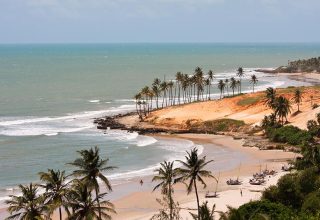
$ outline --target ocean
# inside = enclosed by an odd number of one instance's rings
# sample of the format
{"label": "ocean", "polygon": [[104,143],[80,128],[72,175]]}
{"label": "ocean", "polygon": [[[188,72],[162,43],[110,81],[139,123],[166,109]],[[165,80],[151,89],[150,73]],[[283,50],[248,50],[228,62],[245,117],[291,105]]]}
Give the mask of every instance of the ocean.
{"label": "ocean", "polygon": [[[135,110],[134,94],[142,87],[151,83],[155,77],[173,79],[177,71],[192,74],[196,66],[200,66],[206,73],[210,68],[216,73],[215,85],[219,79],[235,76],[236,69],[241,66],[245,68],[245,76],[242,89],[248,92],[252,90],[248,80],[251,74],[257,74],[259,81],[256,90],[262,90],[269,86],[278,87],[285,87],[289,85],[310,85],[310,82],[300,82],[283,77],[276,77],[269,74],[255,73],[254,68],[270,68],[285,65],[291,60],[320,56],[320,44],[177,44],[158,44],[46,44],[0,45],[0,203],[10,194],[14,193],[17,185],[38,181],[37,173],[49,169],[66,169],[69,173],[72,169],[67,163],[73,161],[77,156],[77,150],[86,149],[95,146],[99,146],[103,157],[110,157],[110,164],[119,168],[107,174],[112,181],[119,183],[123,180],[128,181],[132,178],[152,174],[153,170],[164,160],[182,159],[186,151],[195,146],[191,141],[174,139],[170,140],[139,135],[135,133],[112,130],[105,133],[95,128],[93,118]],[[213,84],[212,94],[217,97],[219,92]],[[201,152],[202,146],[197,146]]]}

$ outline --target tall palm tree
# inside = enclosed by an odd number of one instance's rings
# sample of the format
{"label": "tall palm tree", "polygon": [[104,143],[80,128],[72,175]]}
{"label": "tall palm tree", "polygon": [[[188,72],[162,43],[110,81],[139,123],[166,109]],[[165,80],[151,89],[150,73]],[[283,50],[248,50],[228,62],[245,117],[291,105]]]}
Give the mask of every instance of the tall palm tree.
{"label": "tall palm tree", "polygon": [[174,84],[172,80],[168,82],[168,86],[169,96],[169,105],[172,105],[173,99],[173,90]]}
{"label": "tall palm tree", "polygon": [[234,91],[237,87],[237,82],[233,76],[230,80],[231,84],[230,82],[230,88],[232,89],[233,95],[234,97]]}
{"label": "tall palm tree", "polygon": [[157,79],[154,79],[154,81],[152,85],[152,89],[156,97],[156,104],[157,108],[159,108],[158,106],[158,102],[160,94],[161,93],[160,88],[161,80],[159,78],[155,78]]}
{"label": "tall palm tree", "polygon": [[[111,166],[107,166],[109,159],[101,159],[99,152],[99,148],[96,147],[89,150],[82,150],[77,152],[82,156],[73,162],[69,164],[76,166],[78,170],[73,171],[73,175],[77,177],[81,177],[81,181],[82,181],[91,189],[95,190],[96,197],[99,208],[100,206],[99,197],[99,193],[100,187],[98,183],[99,178],[104,184],[109,191],[113,191],[110,183],[106,176],[101,172],[113,170],[117,167]],[[101,213],[99,213],[99,219],[101,220]]]}
{"label": "tall palm tree", "polygon": [[108,201],[99,201],[108,193],[97,194],[95,199],[93,199],[90,190],[86,184],[76,179],[72,188],[69,195],[70,199],[68,205],[68,206],[72,208],[73,212],[68,219],[73,220],[88,220],[101,219],[102,216],[104,220],[105,219],[110,220],[112,219],[110,213],[116,213],[114,209],[114,205]]}
{"label": "tall palm tree", "polygon": [[167,97],[168,83],[165,81],[164,81],[160,84],[160,88],[163,93],[163,97],[162,108],[164,107],[164,104],[165,102],[167,107]]}
{"label": "tall palm tree", "polygon": [[265,100],[265,106],[266,104],[269,108],[274,109],[275,107],[276,94],[276,90],[271,87],[268,87],[266,90],[265,95],[266,99]]}
{"label": "tall palm tree", "polygon": [[198,194],[197,181],[199,181],[203,186],[203,188],[206,188],[206,184],[204,180],[203,181],[203,177],[206,177],[215,178],[211,173],[210,171],[204,169],[210,163],[214,161],[212,160],[206,161],[206,157],[205,156],[201,158],[198,157],[198,150],[195,148],[188,152],[187,151],[186,161],[177,160],[184,166],[180,168],[177,168],[177,172],[179,176],[175,181],[176,182],[183,182],[188,181],[187,186],[187,192],[188,194],[192,192],[193,188],[194,188],[197,200],[198,216],[200,216],[200,209],[199,198]]}
{"label": "tall palm tree", "polygon": [[[136,107],[137,115],[138,113],[140,120],[141,118],[140,112],[141,114],[140,110],[141,111],[139,103],[141,99],[142,98],[141,93],[139,93],[134,96],[136,103]],[[139,109],[138,107],[139,106]]]}
{"label": "tall palm tree", "polygon": [[242,93],[241,92],[240,90],[241,86],[241,82],[242,81],[238,80],[236,82],[238,90],[238,94]]}
{"label": "tall palm tree", "polygon": [[225,79],[225,86],[227,89],[227,94],[229,97],[229,79],[227,79],[229,78]]}
{"label": "tall palm tree", "polygon": [[290,112],[291,114],[291,106],[289,100],[282,96],[280,96],[276,98],[275,103],[275,114],[279,117],[279,121],[280,119],[283,125],[284,123],[284,118],[285,118],[287,122],[287,116]]}
{"label": "tall palm tree", "polygon": [[251,77],[250,83],[252,84],[253,88],[253,94],[254,92],[254,88],[257,83],[258,83],[258,79],[257,79],[256,75],[253,74]]}
{"label": "tall palm tree", "polygon": [[199,101],[201,91],[203,90],[203,72],[201,68],[200,67],[196,67],[195,72],[195,76],[197,88],[197,101]]}
{"label": "tall palm tree", "polygon": [[169,200],[169,204],[170,214],[169,213],[170,220],[173,220],[173,204],[174,204],[172,195],[173,193],[173,189],[174,179],[177,175],[177,171],[174,167],[174,162],[169,162],[165,161],[159,165],[161,165],[161,167],[157,169],[156,168],[157,175],[153,176],[152,182],[156,181],[159,182],[154,188],[153,191],[154,191],[160,187],[161,187],[161,190],[162,194],[167,195]]}
{"label": "tall palm tree", "polygon": [[211,70],[209,70],[208,73],[208,79],[210,80],[209,91],[209,100],[211,100],[210,93],[211,95],[210,91],[210,89],[213,79],[215,78],[214,75],[213,71]]}
{"label": "tall palm tree", "polygon": [[39,185],[44,188],[45,188],[46,192],[45,191],[44,195],[47,201],[47,205],[51,207],[52,211],[57,208],[59,209],[59,214],[60,220],[62,220],[62,213],[61,206],[64,206],[65,204],[66,199],[66,195],[68,191],[68,185],[66,182],[65,170],[61,172],[60,170],[55,171],[49,168],[48,172],[41,172],[39,173],[40,177],[40,179],[44,184]]}
{"label": "tall palm tree", "polygon": [[6,200],[5,202],[8,206],[9,204],[8,210],[10,214],[11,215],[5,219],[9,220],[14,219],[36,220],[40,220],[44,219],[44,213],[47,209],[44,205],[45,200],[43,196],[37,194],[38,190],[38,187],[31,183],[27,186],[19,185],[19,189],[21,190],[22,195],[20,196],[16,196],[12,195],[10,196],[10,200]]}
{"label": "tall palm tree", "polygon": [[208,100],[210,100],[210,88],[211,82],[209,78],[208,78],[206,79],[205,80],[205,86],[207,87],[207,91],[206,98]]}
{"label": "tall palm tree", "polygon": [[242,67],[239,67],[237,71],[237,75],[240,79],[240,94],[241,92],[241,83],[242,85],[241,80],[244,75],[244,72]]}
{"label": "tall palm tree", "polygon": [[181,72],[177,72],[175,76],[177,85],[178,87],[178,102],[180,105],[180,98],[181,84],[183,74]]}
{"label": "tall palm tree", "polygon": [[147,114],[148,112],[149,114],[149,109],[150,107],[149,102],[149,98],[150,90],[148,86],[146,86],[142,88],[140,93],[142,93],[140,94],[144,97],[145,103],[144,107],[146,104],[147,106],[148,107],[144,109],[145,117]]}
{"label": "tall palm tree", "polygon": [[218,84],[218,88],[220,91],[220,100],[222,97],[222,93],[224,93],[225,85],[224,81],[223,80],[219,80]]}
{"label": "tall palm tree", "polygon": [[293,101],[297,104],[298,110],[299,113],[300,111],[299,107],[301,102],[302,102],[302,93],[300,89],[298,87],[295,91],[293,99]]}

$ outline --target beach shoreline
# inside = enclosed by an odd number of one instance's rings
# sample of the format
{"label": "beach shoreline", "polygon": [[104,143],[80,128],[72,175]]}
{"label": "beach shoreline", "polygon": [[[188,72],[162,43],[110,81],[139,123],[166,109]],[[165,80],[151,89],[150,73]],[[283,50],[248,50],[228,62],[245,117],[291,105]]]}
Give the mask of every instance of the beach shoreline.
{"label": "beach shoreline", "polygon": [[[229,204],[225,197],[231,193],[234,199],[240,197],[240,188],[246,196],[235,200],[239,203],[231,203],[232,206],[237,207],[255,198],[258,199],[261,192],[265,187],[275,184],[284,173],[281,172],[281,167],[289,161],[296,157],[296,154],[291,152],[285,152],[277,150],[265,151],[258,150],[257,148],[243,147],[243,140],[235,140],[229,136],[218,135],[180,134],[176,135],[160,134],[155,136],[181,138],[191,140],[196,144],[200,144],[204,146],[204,153],[200,156],[206,156],[208,160],[213,158],[209,156],[213,145],[221,147],[226,149],[231,150],[235,153],[240,153],[249,156],[237,166],[230,169],[226,169],[221,172],[214,172],[215,176],[221,175],[218,187],[219,198],[211,199],[205,199],[204,196],[207,191],[212,192],[216,187],[214,179],[206,179],[208,188],[204,189],[199,189],[200,198],[202,202],[208,200],[210,204],[217,203],[217,211],[226,211]],[[127,195],[114,201],[118,214],[113,216],[113,219],[126,219],[130,220],[141,219],[149,219],[161,207],[156,203],[156,198],[162,198],[158,191],[152,193],[152,191],[140,190]],[[180,184],[175,186],[175,200],[179,202],[183,210],[181,214],[186,220],[189,214],[184,210],[187,208],[195,208],[195,198],[193,194],[187,195],[184,185]],[[262,165],[279,172],[276,176],[269,178],[267,184],[263,186],[253,186],[248,184],[248,180],[253,173],[258,172]],[[244,182],[242,186],[227,186],[226,180],[237,177]],[[151,177],[144,179],[145,183],[151,180]]]}
{"label": "beach shoreline", "polygon": [[[254,147],[243,147],[244,143],[243,138],[243,133],[235,132],[231,134],[238,137],[234,139],[229,132],[227,135],[201,134],[197,133],[184,133],[191,130],[164,126],[152,127],[148,127],[140,130],[131,125],[137,121],[127,121],[122,129],[137,132],[155,137],[170,138],[178,138],[190,140],[196,144],[205,145],[203,156],[210,154],[210,146],[215,145],[237,152],[249,155],[250,159],[246,160],[241,163],[241,167],[237,166],[231,169],[227,169],[221,172],[221,180],[224,184],[220,185],[218,191],[222,194],[228,195],[233,193],[239,194],[240,187],[228,186],[224,183],[227,179],[238,176],[247,183],[251,174],[259,171],[261,164],[275,170],[279,171],[282,165],[287,163],[287,160],[292,159],[297,155],[293,153],[280,151],[262,151]],[[136,178],[130,179],[129,183],[124,186],[114,186],[114,192],[118,189],[122,191],[115,200],[110,200],[115,204],[119,214],[114,216],[113,219],[148,219],[160,208],[155,199],[160,197],[159,192],[151,193],[152,189],[151,179],[151,175],[140,178]],[[176,185],[176,196],[182,207],[194,207],[195,203],[195,199],[193,195],[187,196],[183,185]],[[257,191],[257,188],[247,184],[243,190],[245,195],[249,195],[245,198],[240,198],[236,197],[239,202],[235,204],[230,204],[236,207],[260,196],[258,194],[252,194],[251,191]],[[228,199],[221,197],[222,201],[218,198],[209,202],[210,206],[213,201],[220,205],[216,206],[218,211],[226,211],[226,207]],[[136,116],[134,112],[123,115],[119,115],[112,117],[118,120],[128,116],[132,118]],[[272,183],[275,184],[282,174],[279,174],[268,181],[267,186]],[[6,209],[0,209],[0,217],[4,216]],[[145,182],[142,188],[138,183],[141,178]],[[299,77],[303,79],[304,75],[290,76],[282,74],[287,77]],[[206,190],[200,190],[200,194],[203,198]],[[214,183],[211,179],[208,183],[215,188]],[[188,212],[183,211],[182,215],[188,217]],[[136,184],[136,189],[129,189],[133,184]],[[258,191],[264,190],[261,187]],[[219,175],[216,171],[214,175]],[[266,111],[261,114],[269,113]],[[316,79],[314,80],[320,80],[320,77]],[[53,219],[57,219],[56,215]]]}

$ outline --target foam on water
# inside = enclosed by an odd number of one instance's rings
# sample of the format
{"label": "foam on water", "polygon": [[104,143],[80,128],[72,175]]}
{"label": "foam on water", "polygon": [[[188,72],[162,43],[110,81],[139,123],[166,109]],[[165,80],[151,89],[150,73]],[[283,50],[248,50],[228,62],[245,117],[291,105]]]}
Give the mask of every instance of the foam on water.
{"label": "foam on water", "polygon": [[92,117],[98,117],[102,116],[106,114],[115,114],[123,112],[130,111],[135,108],[135,105],[122,105],[117,108],[113,107],[106,110],[94,111],[88,111],[65,115],[67,116],[55,117],[4,117],[0,118],[0,135],[13,136],[36,136],[41,135],[52,136],[57,135],[60,133],[65,133],[76,132],[92,128],[95,126],[92,122]]}
{"label": "foam on water", "polygon": [[89,100],[90,103],[99,103],[101,101],[98,99],[94,99],[96,100]]}

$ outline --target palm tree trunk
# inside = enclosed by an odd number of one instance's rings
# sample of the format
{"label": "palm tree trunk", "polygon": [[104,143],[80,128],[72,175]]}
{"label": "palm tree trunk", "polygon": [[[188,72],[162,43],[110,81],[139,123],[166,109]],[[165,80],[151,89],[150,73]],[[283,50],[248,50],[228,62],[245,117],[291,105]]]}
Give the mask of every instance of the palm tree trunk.
{"label": "palm tree trunk", "polygon": [[175,85],[174,97],[173,101],[173,105],[175,105],[176,99],[176,91],[177,89]]}
{"label": "palm tree trunk", "polygon": [[60,206],[59,208],[59,214],[60,220],[62,220],[62,211]]}
{"label": "palm tree trunk", "polygon": [[169,206],[170,210],[170,220],[173,220],[173,201],[171,192],[172,190],[170,184],[169,187],[169,204],[170,208]]}
{"label": "palm tree trunk", "polygon": [[197,188],[196,181],[194,178],[194,184],[196,196],[197,202],[198,215],[198,219],[200,220],[200,209],[199,198]]}
{"label": "palm tree trunk", "polygon": [[98,205],[99,211],[99,220],[103,220],[101,218],[101,210],[100,203],[98,195],[98,189],[96,185],[95,189],[96,197]]}
{"label": "palm tree trunk", "polygon": [[180,85],[178,85],[178,102],[180,106]]}
{"label": "palm tree trunk", "polygon": [[158,106],[158,102],[159,96],[157,94],[156,98],[156,102],[157,110],[159,107]]}

